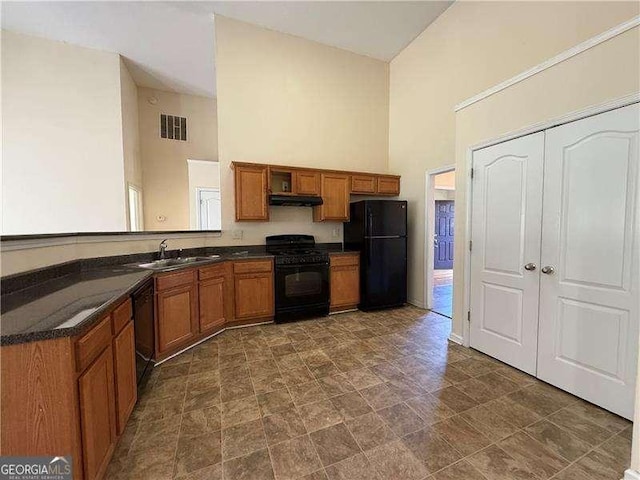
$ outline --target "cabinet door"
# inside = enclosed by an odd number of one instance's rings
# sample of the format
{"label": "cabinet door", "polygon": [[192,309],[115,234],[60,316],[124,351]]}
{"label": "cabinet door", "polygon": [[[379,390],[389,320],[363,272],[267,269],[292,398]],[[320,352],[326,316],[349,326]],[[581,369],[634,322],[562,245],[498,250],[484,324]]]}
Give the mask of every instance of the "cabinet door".
{"label": "cabinet door", "polygon": [[239,319],[260,318],[273,316],[274,312],[274,300],[273,277],[273,273],[254,273],[250,274],[235,274],[235,318]]}
{"label": "cabinet door", "polygon": [[318,172],[308,171],[297,171],[294,173],[295,183],[294,193],[302,195],[313,195],[315,196],[320,195],[320,175]]}
{"label": "cabinet door", "polygon": [[351,175],[351,193],[358,194],[376,194],[377,183],[375,175]]}
{"label": "cabinet door", "polygon": [[94,362],[79,378],[79,393],[84,469],[84,479],[93,480],[102,476],[107,466],[114,448],[116,439],[116,418],[114,388],[114,378],[112,349],[109,345]]}
{"label": "cabinet door", "polygon": [[541,264],[540,277],[537,376],[543,380],[628,419],[633,419],[638,350],[638,338],[640,311],[640,198],[640,106],[635,104],[546,130],[543,189]]}
{"label": "cabinet door", "polygon": [[400,191],[400,178],[395,176],[378,176],[377,181],[377,193],[383,195],[388,195],[395,196],[399,195]]}
{"label": "cabinet door", "polygon": [[343,308],[355,308],[360,300],[360,289],[359,266],[337,266],[331,267],[330,274],[331,294],[330,305],[332,310]]}
{"label": "cabinet door", "polygon": [[218,277],[202,281],[199,286],[199,320],[200,332],[204,333],[215,330],[222,327],[225,322],[225,292],[226,286],[225,277]]}
{"label": "cabinet door", "polygon": [[191,284],[159,292],[157,296],[157,328],[158,350],[159,354],[165,353],[182,345],[196,335],[198,329],[196,284]]}
{"label": "cabinet door", "polygon": [[323,221],[327,220],[342,221],[349,221],[350,180],[348,175],[338,174],[321,174],[321,193],[323,200],[323,204],[314,208],[314,221]]}
{"label": "cabinet door", "polygon": [[124,430],[127,422],[137,400],[136,367],[135,358],[135,346],[134,323],[130,321],[115,338],[113,342],[113,348],[116,392],[117,429],[119,436]]}
{"label": "cabinet door", "polygon": [[268,178],[266,166],[253,166],[237,165],[234,167],[235,179],[235,199],[236,221],[249,220],[268,220],[269,216],[267,197],[267,186]]}
{"label": "cabinet door", "polygon": [[540,277],[537,269],[540,264],[540,247],[543,197],[542,193],[543,183],[545,134],[540,132],[477,150],[473,154],[474,177],[472,194],[473,210],[471,236],[473,251],[471,256],[470,341],[472,347],[532,375],[537,374],[538,309]]}

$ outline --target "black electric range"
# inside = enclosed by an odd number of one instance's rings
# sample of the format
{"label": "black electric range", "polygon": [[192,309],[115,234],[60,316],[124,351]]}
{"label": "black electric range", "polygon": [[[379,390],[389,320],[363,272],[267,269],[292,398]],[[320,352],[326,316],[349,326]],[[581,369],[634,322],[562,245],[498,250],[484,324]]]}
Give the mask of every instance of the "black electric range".
{"label": "black electric range", "polygon": [[316,249],[314,236],[306,235],[277,235],[266,237],[266,250],[275,256],[275,321],[279,323],[328,315],[330,303],[329,276],[329,257],[328,252]]}

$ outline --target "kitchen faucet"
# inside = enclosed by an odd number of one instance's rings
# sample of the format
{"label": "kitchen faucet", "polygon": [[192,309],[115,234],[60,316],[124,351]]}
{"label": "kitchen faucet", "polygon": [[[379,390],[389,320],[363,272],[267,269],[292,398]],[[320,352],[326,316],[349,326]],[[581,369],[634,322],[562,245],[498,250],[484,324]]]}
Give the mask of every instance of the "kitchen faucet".
{"label": "kitchen faucet", "polygon": [[167,246],[167,242],[166,244],[167,239],[165,239],[161,241],[159,245],[159,256],[160,260],[166,259],[165,258],[165,253]]}

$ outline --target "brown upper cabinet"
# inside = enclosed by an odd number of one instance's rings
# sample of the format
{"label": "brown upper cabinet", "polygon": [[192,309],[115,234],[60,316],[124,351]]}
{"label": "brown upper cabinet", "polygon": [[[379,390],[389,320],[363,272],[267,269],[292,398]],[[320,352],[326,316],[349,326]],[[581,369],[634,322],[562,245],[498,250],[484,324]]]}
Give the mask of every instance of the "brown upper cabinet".
{"label": "brown upper cabinet", "polygon": [[397,196],[400,192],[400,177],[373,173],[351,172],[271,165],[231,162],[235,175],[235,208],[237,221],[269,221],[269,194],[321,196],[324,204],[314,208],[314,221],[348,221],[350,194],[363,195]]}
{"label": "brown upper cabinet", "polygon": [[399,195],[400,191],[400,177],[396,176],[384,176],[380,175],[382,176],[378,176],[377,183],[377,194],[384,195],[395,196]]}
{"label": "brown upper cabinet", "polygon": [[372,175],[359,174],[355,174],[351,176],[351,193],[356,194],[375,194],[377,189],[377,181],[376,176]]}
{"label": "brown upper cabinet", "polygon": [[236,218],[237,222],[243,220],[264,221],[269,219],[269,214],[267,194],[268,186],[268,166],[252,165],[234,164],[235,176],[235,196]]}
{"label": "brown upper cabinet", "polygon": [[320,172],[299,170],[294,172],[294,190],[296,194],[305,195],[317,196],[321,194],[320,177]]}
{"label": "brown upper cabinet", "polygon": [[315,221],[349,221],[349,208],[350,180],[349,175],[328,173],[328,174],[323,173],[321,176],[321,194],[323,201],[322,205],[314,207],[313,217]]}

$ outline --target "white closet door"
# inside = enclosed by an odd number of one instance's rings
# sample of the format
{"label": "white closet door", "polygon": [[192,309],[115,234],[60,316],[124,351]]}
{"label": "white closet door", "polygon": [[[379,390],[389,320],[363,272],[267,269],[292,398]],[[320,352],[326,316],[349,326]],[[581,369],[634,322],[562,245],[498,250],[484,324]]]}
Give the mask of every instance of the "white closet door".
{"label": "white closet door", "polygon": [[543,269],[541,275],[538,377],[629,419],[633,414],[638,338],[638,282],[640,274],[638,203],[638,151],[640,110],[637,104],[547,130],[546,137],[542,250],[542,265],[554,268],[553,272]]}
{"label": "white closet door", "polygon": [[475,348],[533,375],[536,373],[539,280],[538,269],[540,254],[544,133],[541,132],[499,144],[474,152],[473,161],[474,174],[473,193],[471,276],[471,326],[470,345]]}

